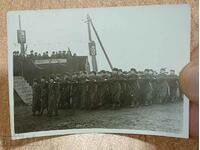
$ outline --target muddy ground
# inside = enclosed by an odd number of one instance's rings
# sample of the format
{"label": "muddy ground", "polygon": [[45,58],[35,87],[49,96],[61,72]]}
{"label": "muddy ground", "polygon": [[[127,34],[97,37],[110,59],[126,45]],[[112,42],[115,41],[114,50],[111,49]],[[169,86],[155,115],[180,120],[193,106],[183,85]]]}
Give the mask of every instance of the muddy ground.
{"label": "muddy ground", "polygon": [[118,110],[69,110],[71,109],[65,110],[59,110],[59,116],[47,117],[46,113],[45,111],[43,116],[32,116],[31,106],[19,106],[15,107],[15,132],[18,133],[37,131],[45,131],[59,129],[85,128],[107,128],[130,129],[146,130],[159,131],[163,131],[168,132],[177,133],[181,132],[182,128],[183,112],[183,102],[178,102],[176,103],[172,103],[160,105],[156,104],[149,106],[143,106],[136,108],[122,108]]}

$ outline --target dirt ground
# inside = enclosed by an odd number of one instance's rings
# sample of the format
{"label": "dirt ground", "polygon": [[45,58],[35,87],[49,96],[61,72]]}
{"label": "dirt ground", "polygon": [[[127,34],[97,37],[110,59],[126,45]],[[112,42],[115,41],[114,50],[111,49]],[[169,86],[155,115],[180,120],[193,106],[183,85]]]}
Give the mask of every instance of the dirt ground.
{"label": "dirt ground", "polygon": [[179,102],[175,103],[172,103],[160,105],[156,104],[149,106],[143,106],[136,108],[123,108],[116,110],[108,110],[110,109],[102,110],[59,110],[59,116],[47,117],[46,113],[45,111],[43,116],[32,116],[31,106],[19,106],[15,107],[15,132],[20,133],[36,131],[45,131],[59,129],[85,128],[108,128],[129,129],[148,130],[157,131],[161,131],[177,133],[181,132],[182,128],[183,112],[183,102]]}

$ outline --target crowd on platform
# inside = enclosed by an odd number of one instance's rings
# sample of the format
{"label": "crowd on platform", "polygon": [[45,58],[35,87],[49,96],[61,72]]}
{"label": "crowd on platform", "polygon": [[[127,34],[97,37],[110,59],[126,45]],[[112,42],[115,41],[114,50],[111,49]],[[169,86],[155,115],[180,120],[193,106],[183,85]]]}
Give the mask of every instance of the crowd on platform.
{"label": "crowd on platform", "polygon": [[[75,52],[72,56],[71,49],[70,51],[69,47],[67,51],[63,50],[65,51],[52,51],[52,52],[50,55],[48,51],[41,53],[43,54],[36,52],[35,53],[32,49],[30,52],[30,54],[28,54],[24,57],[29,58],[34,60],[43,59],[60,59],[69,57],[73,56],[77,56]],[[16,58],[16,56],[21,56],[20,52],[18,51],[14,51],[13,54]]]}

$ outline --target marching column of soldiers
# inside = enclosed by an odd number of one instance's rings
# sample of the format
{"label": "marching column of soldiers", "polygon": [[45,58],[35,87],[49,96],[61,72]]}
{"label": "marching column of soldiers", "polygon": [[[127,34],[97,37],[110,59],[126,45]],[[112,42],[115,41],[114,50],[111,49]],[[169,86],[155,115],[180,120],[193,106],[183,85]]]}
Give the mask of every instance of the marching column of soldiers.
{"label": "marching column of soldiers", "polygon": [[82,71],[71,74],[67,72],[63,75],[51,75],[49,79],[42,77],[40,81],[34,78],[33,87],[33,95],[32,108],[33,116],[38,115],[42,115],[45,109],[47,112],[48,116],[58,115],[58,109],[98,109],[107,108],[118,109],[121,107],[138,107],[143,105],[162,104],[180,101],[184,98],[179,87],[178,77],[173,69],[168,75],[165,68],[161,68],[159,75],[151,69],[146,69],[143,71],[137,71],[133,68],[129,71],[124,71],[124,72],[120,69],[114,68],[111,72],[103,70],[97,73],[93,71],[88,73]]}

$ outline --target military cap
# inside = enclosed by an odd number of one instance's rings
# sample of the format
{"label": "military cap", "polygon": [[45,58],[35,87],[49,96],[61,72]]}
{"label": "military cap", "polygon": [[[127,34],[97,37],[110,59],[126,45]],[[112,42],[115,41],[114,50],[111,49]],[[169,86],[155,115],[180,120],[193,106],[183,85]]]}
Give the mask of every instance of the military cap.
{"label": "military cap", "polygon": [[136,73],[136,69],[135,68],[131,68],[130,71],[135,71]]}
{"label": "military cap", "polygon": [[100,71],[98,72],[101,73],[104,71],[102,70]]}
{"label": "military cap", "polygon": [[166,68],[162,68],[159,70],[163,71],[166,71]]}
{"label": "military cap", "polygon": [[118,71],[118,69],[117,68],[113,68],[112,71]]}
{"label": "military cap", "polygon": [[170,69],[171,72],[175,72],[175,70],[174,69]]}
{"label": "military cap", "polygon": [[96,72],[95,71],[91,71],[90,74],[95,74],[96,76]]}
{"label": "military cap", "polygon": [[119,72],[123,72],[122,69],[118,69]]}
{"label": "military cap", "polygon": [[106,73],[106,71],[104,70],[101,71],[104,73]]}
{"label": "military cap", "polygon": [[175,74],[175,70],[171,69],[170,72],[170,74]]}

